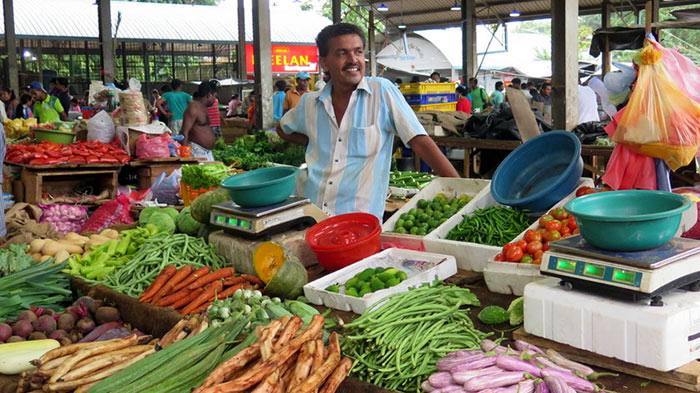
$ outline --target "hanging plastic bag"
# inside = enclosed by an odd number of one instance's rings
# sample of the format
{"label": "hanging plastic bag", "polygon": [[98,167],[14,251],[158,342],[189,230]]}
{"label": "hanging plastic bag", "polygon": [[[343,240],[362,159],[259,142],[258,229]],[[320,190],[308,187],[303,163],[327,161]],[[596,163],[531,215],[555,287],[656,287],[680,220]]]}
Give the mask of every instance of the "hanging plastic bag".
{"label": "hanging plastic bag", "polygon": [[87,136],[87,140],[96,140],[102,143],[108,144],[114,139],[115,133],[115,125],[110,115],[105,110],[101,110],[87,121],[87,127],[88,131]]}
{"label": "hanging plastic bag", "polygon": [[99,232],[113,225],[120,224],[132,224],[134,221],[130,213],[130,203],[128,197],[122,194],[117,196],[114,200],[108,202],[97,208],[93,214],[88,219],[85,223],[81,232]]}
{"label": "hanging plastic bag", "polygon": [[161,203],[165,203],[169,205],[179,205],[179,198],[181,171],[178,169],[174,170],[169,176],[164,172],[158,177],[151,187],[153,199]]}
{"label": "hanging plastic bag", "polygon": [[[664,53],[659,49],[660,45],[649,43],[639,54],[639,71],[636,86],[632,92],[613,139],[616,143],[623,143],[638,152],[647,156],[663,159],[671,169],[675,170],[690,163],[696,154],[700,140],[700,104],[687,95],[673,80],[662,60]],[[685,77],[700,75],[700,71],[696,68],[693,74]]]}
{"label": "hanging plastic bag", "polygon": [[169,146],[172,141],[168,133],[158,136],[150,137],[145,134],[140,134],[136,141],[136,156],[140,159],[144,159],[165,158],[170,157],[170,151]]}

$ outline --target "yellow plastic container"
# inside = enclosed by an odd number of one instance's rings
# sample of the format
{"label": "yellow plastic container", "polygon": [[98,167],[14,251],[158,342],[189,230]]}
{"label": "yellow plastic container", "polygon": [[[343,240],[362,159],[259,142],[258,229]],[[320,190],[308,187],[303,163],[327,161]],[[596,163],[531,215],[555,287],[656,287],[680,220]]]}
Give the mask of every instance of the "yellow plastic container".
{"label": "yellow plastic container", "polygon": [[456,84],[451,82],[446,83],[407,83],[399,85],[400,90],[402,94],[426,94],[449,93],[454,93],[456,88]]}
{"label": "yellow plastic container", "polygon": [[456,102],[448,102],[446,103],[442,103],[422,105],[412,105],[411,107],[414,111],[418,112],[425,111],[443,111],[447,112],[456,110]]}

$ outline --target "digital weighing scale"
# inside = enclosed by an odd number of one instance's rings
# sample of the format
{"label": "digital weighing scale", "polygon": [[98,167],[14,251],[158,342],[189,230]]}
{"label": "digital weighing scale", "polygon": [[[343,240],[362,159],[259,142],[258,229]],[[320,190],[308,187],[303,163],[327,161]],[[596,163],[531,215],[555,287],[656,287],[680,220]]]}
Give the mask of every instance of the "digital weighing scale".
{"label": "digital weighing scale", "polygon": [[694,290],[700,289],[700,241],[682,238],[675,238],[661,247],[652,250],[636,252],[616,252],[597,249],[588,244],[581,236],[574,236],[550,243],[550,249],[544,253],[540,269],[541,274],[559,278],[564,287],[591,291],[604,295],[633,300],[651,298],[650,304],[654,306],[663,306],[662,295],[674,289],[683,288]]}
{"label": "digital weighing scale", "polygon": [[214,205],[210,218],[210,223],[215,226],[221,228],[227,233],[241,237],[254,239],[263,237],[267,237],[293,229],[302,229],[315,224],[327,218],[327,214],[310,202],[309,198],[297,197],[290,197],[285,201],[278,204],[253,208],[244,208],[232,202],[228,202]]}

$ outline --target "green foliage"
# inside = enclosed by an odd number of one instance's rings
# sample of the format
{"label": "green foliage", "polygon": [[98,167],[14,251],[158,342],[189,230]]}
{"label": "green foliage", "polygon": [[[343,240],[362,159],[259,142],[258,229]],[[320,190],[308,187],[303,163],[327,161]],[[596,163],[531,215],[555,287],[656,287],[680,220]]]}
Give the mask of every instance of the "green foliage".
{"label": "green foliage", "polygon": [[166,213],[162,212],[155,212],[147,219],[147,224],[151,224],[157,227],[159,233],[174,234],[176,227],[174,220]]}
{"label": "green foliage", "polygon": [[27,246],[24,244],[9,244],[8,247],[0,249],[0,277],[14,273],[25,269],[31,266],[33,262],[32,258],[25,252]]}
{"label": "green foliage", "polygon": [[197,236],[198,233],[202,224],[197,221],[191,216],[190,207],[185,207],[179,214],[176,220],[176,225],[179,232],[187,234],[193,236]]}
{"label": "green foliage", "polygon": [[259,131],[253,135],[247,135],[238,139],[232,144],[225,144],[222,139],[218,140],[214,147],[213,153],[216,160],[224,162],[227,165],[246,170],[251,170],[267,166],[271,163],[299,166],[305,161],[305,148],[301,146],[289,144],[280,139],[277,135],[267,133],[263,131]]}

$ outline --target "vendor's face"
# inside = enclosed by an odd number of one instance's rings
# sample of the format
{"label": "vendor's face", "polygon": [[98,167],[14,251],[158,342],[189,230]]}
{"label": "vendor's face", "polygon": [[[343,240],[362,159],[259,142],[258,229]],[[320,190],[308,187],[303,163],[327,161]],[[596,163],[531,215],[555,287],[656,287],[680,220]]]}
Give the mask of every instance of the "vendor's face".
{"label": "vendor's face", "polygon": [[365,72],[364,47],[362,40],[357,34],[348,34],[332,38],[329,43],[329,51],[327,56],[320,59],[323,69],[329,73],[330,77],[334,84],[349,85],[357,85],[361,80]]}
{"label": "vendor's face", "polygon": [[38,102],[43,101],[46,97],[46,92],[42,90],[33,89],[30,93],[34,102]]}

